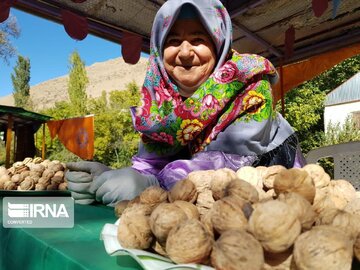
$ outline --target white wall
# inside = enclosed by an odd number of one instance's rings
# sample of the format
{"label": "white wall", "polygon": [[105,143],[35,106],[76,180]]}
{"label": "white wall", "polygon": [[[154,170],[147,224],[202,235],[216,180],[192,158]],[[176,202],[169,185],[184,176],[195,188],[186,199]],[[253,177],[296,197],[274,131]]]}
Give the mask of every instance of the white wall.
{"label": "white wall", "polygon": [[325,106],[324,115],[324,123],[325,131],[327,130],[327,126],[331,120],[331,124],[340,123],[341,126],[345,121],[346,118],[351,112],[360,111],[360,101],[349,103],[344,104],[329,106]]}

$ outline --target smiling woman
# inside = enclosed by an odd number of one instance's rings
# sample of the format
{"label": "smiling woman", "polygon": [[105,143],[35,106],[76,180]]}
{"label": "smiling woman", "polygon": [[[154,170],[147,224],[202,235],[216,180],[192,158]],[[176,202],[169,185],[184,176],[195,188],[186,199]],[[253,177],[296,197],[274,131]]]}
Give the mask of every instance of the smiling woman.
{"label": "smiling woman", "polygon": [[[84,162],[66,164],[70,170],[67,174],[69,188],[78,199],[95,199],[106,204],[114,205],[117,201],[132,199],[150,185],[159,185],[168,190],[178,181],[186,177],[190,172],[198,170],[216,170],[222,168],[237,170],[245,165],[258,166],[281,165],[289,168],[302,166],[304,162],[295,133],[285,119],[273,110],[273,103],[271,85],[277,78],[276,70],[268,60],[257,55],[241,54],[231,49],[232,39],[232,27],[229,14],[219,0],[169,0],[159,10],[154,20],[151,39],[149,63],[144,84],[141,90],[142,98],[142,105],[132,110],[134,128],[141,133],[141,141],[138,154],[132,158],[133,163],[132,167],[105,171],[98,163]],[[84,184],[83,179],[88,179]]]}

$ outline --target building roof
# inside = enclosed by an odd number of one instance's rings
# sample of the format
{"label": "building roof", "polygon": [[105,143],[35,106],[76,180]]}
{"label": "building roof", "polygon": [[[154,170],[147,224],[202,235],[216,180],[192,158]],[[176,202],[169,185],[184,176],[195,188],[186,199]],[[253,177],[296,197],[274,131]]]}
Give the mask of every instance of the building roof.
{"label": "building roof", "polygon": [[337,104],[353,102],[360,101],[360,72],[358,72],[358,73],[339,86],[329,93],[327,95],[325,101],[325,106],[337,105]]}
{"label": "building roof", "polygon": [[13,121],[14,125],[14,128],[25,125],[33,125],[34,129],[35,132],[41,124],[44,123],[52,118],[52,117],[25,110],[25,109],[18,107],[0,105],[0,128],[3,132],[7,127],[9,118],[9,116],[12,116]]}
{"label": "building roof", "polygon": [[[315,16],[312,4],[316,5],[316,1],[302,0],[221,0],[229,12],[233,25],[233,48],[242,53],[252,53],[259,54],[269,59],[275,64],[279,64],[280,60],[284,64],[293,63],[321,53],[349,46],[360,42],[360,0],[354,0],[340,1],[338,7],[334,8],[336,1],[328,1],[328,8],[319,16]],[[62,10],[69,11],[86,18],[89,32],[109,40],[122,44],[127,39],[122,39],[126,33],[132,33],[142,37],[142,51],[148,52],[151,29],[156,12],[167,0],[71,0],[18,0],[14,2],[14,7],[54,21],[63,24]],[[294,51],[292,57],[285,57],[285,33],[291,26],[295,29]]]}

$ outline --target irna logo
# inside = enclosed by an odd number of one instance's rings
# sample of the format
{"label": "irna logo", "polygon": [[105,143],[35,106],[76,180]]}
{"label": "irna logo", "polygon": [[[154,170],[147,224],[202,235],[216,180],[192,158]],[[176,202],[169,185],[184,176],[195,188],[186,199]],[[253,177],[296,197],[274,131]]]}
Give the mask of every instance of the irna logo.
{"label": "irna logo", "polygon": [[69,215],[64,204],[47,204],[49,203],[41,204],[36,203],[34,204],[13,204],[9,202],[8,203],[8,216],[12,218],[32,218],[41,217],[46,218],[50,216],[54,218],[65,217],[69,218]]}

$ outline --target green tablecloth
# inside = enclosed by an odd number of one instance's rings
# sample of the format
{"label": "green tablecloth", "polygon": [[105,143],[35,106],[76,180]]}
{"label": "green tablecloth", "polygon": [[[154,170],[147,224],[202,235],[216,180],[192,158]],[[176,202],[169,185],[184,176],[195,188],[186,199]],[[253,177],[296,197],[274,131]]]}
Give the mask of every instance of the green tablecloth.
{"label": "green tablecloth", "polygon": [[25,270],[82,270],[87,269],[100,270],[129,270],[142,269],[135,260],[128,256],[114,257],[110,256],[106,253],[103,242],[100,239],[100,232],[105,223],[114,223],[116,219],[113,208],[108,207],[101,205],[81,205],[75,204],[75,212],[74,214],[75,224],[73,228],[53,228],[49,229],[37,228],[14,228],[8,229],[3,227],[2,222],[2,199],[0,196],[0,210],[1,214],[0,237],[0,270],[16,270],[20,269]]}

